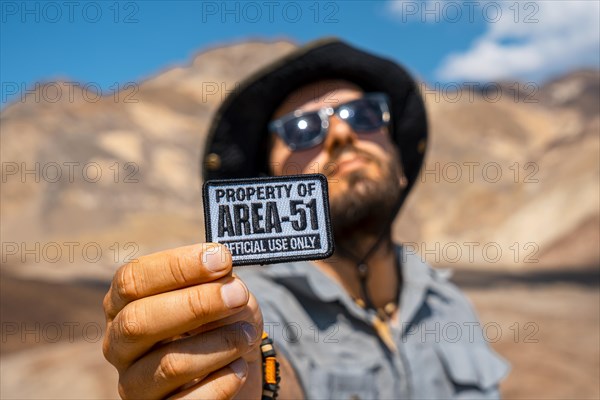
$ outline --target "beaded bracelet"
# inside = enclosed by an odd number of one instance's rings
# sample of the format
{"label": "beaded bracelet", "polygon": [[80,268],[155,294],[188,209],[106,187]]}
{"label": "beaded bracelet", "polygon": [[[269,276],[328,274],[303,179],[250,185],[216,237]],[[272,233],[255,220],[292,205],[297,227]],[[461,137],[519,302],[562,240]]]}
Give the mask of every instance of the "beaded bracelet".
{"label": "beaded bracelet", "polygon": [[263,385],[262,400],[274,400],[277,398],[280,380],[279,367],[279,363],[276,358],[276,353],[273,346],[273,341],[268,337],[267,333],[263,331],[261,345],[261,349],[263,365]]}

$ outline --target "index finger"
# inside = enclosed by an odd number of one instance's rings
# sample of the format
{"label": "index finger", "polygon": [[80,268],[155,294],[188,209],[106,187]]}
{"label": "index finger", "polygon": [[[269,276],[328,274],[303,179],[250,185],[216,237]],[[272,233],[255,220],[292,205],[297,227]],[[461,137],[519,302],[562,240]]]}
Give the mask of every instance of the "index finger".
{"label": "index finger", "polygon": [[214,243],[203,243],[168,250],[141,257],[120,267],[114,275],[110,288],[104,299],[104,309],[108,320],[112,320],[125,305],[138,299],[161,293],[215,280],[231,273],[232,263],[231,254],[225,246]]}

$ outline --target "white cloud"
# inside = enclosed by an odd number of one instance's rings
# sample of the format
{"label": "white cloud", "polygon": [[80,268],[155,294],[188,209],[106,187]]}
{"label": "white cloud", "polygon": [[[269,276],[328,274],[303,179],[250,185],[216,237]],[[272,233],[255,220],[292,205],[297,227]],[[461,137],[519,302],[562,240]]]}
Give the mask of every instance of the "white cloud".
{"label": "white cloud", "polygon": [[[503,12],[509,14],[511,18],[501,18],[495,23],[488,23],[488,30],[482,37],[478,38],[470,49],[463,53],[450,54],[435,73],[443,80],[465,80],[488,81],[515,78],[540,80],[557,73],[581,66],[598,65],[600,54],[600,2],[593,0],[589,1],[543,1],[519,3],[521,14],[515,23],[514,2],[501,3]],[[527,23],[523,22],[528,15],[539,22]],[[531,4],[528,10],[522,9],[527,3]]]}
{"label": "white cloud", "polygon": [[[487,1],[466,2],[429,0],[425,1],[414,1],[400,0],[389,2],[389,11],[406,22],[408,20],[433,23],[450,20],[456,16],[455,9],[460,9],[462,14],[458,22],[469,22],[473,15],[477,18],[484,18],[487,22],[487,30],[483,35],[477,38],[469,49],[464,52],[452,53],[445,58],[436,72],[437,77],[445,81],[456,80],[490,81],[514,78],[539,80],[574,68],[593,65],[597,67],[600,62],[600,0],[520,1]],[[497,10],[501,11],[500,17],[495,14]],[[433,11],[437,9],[439,17]],[[455,27],[460,30],[460,23]]]}

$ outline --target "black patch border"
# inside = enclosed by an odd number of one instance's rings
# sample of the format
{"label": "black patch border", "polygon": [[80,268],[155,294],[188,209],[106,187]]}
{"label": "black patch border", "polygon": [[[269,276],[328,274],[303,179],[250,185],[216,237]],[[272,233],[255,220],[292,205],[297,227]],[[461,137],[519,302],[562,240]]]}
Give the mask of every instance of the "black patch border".
{"label": "black patch border", "polygon": [[261,266],[271,264],[281,263],[291,261],[302,261],[326,259],[332,256],[335,250],[335,246],[332,231],[329,203],[328,186],[327,178],[322,174],[299,174],[295,175],[274,176],[250,178],[224,179],[210,180],[203,182],[202,197],[204,211],[205,233],[205,238],[207,243],[213,242],[213,236],[210,221],[210,210],[208,198],[208,187],[229,186],[233,184],[259,184],[262,182],[272,183],[305,180],[309,181],[320,180],[322,184],[323,201],[325,220],[325,228],[329,250],[323,254],[312,254],[289,256],[283,256],[261,260],[234,260],[232,266],[260,265]]}

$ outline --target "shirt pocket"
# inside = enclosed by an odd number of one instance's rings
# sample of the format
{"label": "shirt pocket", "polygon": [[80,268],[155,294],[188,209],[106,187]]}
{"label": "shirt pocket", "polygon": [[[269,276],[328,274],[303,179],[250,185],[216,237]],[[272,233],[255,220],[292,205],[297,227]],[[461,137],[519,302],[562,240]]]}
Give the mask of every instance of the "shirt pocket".
{"label": "shirt pocket", "polygon": [[486,344],[478,343],[438,343],[435,348],[445,371],[454,388],[454,393],[460,398],[493,398],[498,396],[497,386],[509,370],[508,364],[502,359]]}
{"label": "shirt pocket", "polygon": [[372,361],[356,360],[354,364],[325,365],[314,366],[309,373],[310,379],[308,383],[308,388],[309,398],[320,399],[358,400],[377,399],[379,396],[377,378],[378,372],[381,367],[381,360]]}

